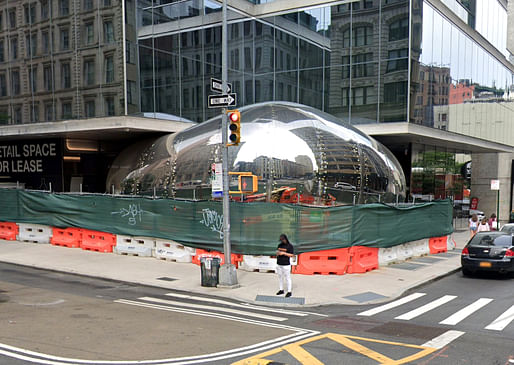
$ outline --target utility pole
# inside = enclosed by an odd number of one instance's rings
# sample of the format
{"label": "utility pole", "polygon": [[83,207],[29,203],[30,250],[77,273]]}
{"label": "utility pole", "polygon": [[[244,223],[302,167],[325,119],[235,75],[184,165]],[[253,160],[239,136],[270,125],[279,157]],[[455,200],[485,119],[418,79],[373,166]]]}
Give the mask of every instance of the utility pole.
{"label": "utility pole", "polygon": [[[221,127],[222,131],[222,175],[223,191],[222,195],[223,203],[223,243],[225,262],[220,268],[219,275],[219,286],[224,287],[234,288],[239,286],[237,282],[237,274],[235,265],[231,263],[230,225],[229,185],[228,162],[228,137],[227,108],[222,108],[222,123]],[[222,94],[228,94],[228,56],[227,44],[228,46],[227,35],[227,0],[223,0],[222,7]]]}

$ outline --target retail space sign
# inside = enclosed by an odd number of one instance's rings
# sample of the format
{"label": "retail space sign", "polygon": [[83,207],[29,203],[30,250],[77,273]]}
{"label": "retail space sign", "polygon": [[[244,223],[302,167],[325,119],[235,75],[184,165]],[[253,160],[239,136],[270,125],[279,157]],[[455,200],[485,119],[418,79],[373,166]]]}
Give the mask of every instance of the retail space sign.
{"label": "retail space sign", "polygon": [[48,183],[53,181],[54,188],[57,188],[56,183],[60,184],[62,171],[62,148],[60,140],[57,139],[53,140],[35,140],[4,142],[0,142],[0,173],[1,181],[20,182],[25,183],[25,187],[45,190],[49,188]]}
{"label": "retail space sign", "polygon": [[500,180],[491,180],[491,190],[496,190],[496,191],[500,190]]}

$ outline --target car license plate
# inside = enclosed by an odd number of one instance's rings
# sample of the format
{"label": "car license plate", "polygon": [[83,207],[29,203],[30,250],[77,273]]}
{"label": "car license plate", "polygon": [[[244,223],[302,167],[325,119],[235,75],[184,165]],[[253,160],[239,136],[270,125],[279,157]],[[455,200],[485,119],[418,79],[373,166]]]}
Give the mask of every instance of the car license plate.
{"label": "car license plate", "polygon": [[480,262],[479,266],[482,267],[490,267],[493,265],[489,262]]}

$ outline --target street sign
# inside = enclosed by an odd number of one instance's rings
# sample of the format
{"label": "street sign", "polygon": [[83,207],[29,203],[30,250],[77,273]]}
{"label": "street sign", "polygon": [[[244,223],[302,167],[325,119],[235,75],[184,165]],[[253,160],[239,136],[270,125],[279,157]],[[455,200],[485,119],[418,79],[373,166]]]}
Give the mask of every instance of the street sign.
{"label": "street sign", "polygon": [[[218,92],[223,93],[222,84],[222,80],[211,78],[211,90],[214,91]],[[231,93],[232,89],[232,85],[231,83],[227,83],[227,93]]]}
{"label": "street sign", "polygon": [[222,175],[222,163],[213,163],[211,167],[214,176],[213,176],[211,181],[212,195],[215,196],[221,196],[222,190],[223,192]]}
{"label": "street sign", "polygon": [[237,94],[233,93],[232,94],[214,95],[209,95],[208,98],[208,108],[216,108],[234,106],[236,105],[237,98]]}
{"label": "street sign", "polygon": [[496,180],[491,180],[491,190],[500,190],[500,180],[494,179]]}

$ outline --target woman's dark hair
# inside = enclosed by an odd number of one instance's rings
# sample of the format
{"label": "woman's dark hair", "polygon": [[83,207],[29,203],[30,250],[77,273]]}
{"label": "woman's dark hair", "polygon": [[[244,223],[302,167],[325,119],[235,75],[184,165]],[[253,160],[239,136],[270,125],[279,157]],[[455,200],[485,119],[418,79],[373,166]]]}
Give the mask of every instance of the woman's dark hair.
{"label": "woman's dark hair", "polygon": [[286,243],[290,244],[290,243],[286,235],[285,234],[281,234],[280,237],[281,242],[283,239],[284,239]]}

